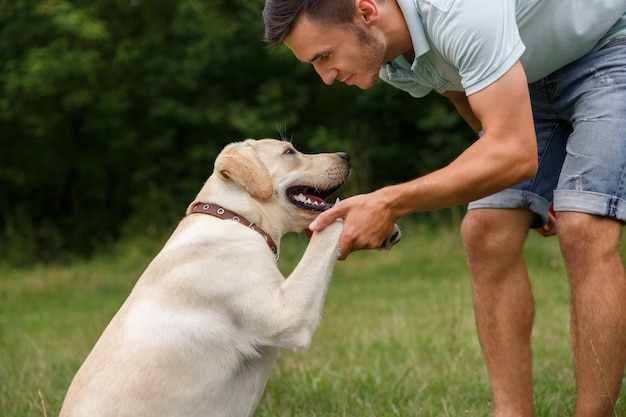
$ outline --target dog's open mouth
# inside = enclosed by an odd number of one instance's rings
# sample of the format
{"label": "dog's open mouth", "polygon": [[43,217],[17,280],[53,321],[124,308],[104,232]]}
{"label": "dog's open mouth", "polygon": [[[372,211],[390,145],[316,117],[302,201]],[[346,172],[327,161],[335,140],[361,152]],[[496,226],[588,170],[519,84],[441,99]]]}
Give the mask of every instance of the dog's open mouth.
{"label": "dog's open mouth", "polygon": [[332,207],[334,205],[325,201],[326,199],[340,188],[341,184],[331,189],[322,190],[318,188],[305,186],[298,186],[290,187],[287,191],[288,200],[297,207],[305,210],[317,212],[322,212]]}

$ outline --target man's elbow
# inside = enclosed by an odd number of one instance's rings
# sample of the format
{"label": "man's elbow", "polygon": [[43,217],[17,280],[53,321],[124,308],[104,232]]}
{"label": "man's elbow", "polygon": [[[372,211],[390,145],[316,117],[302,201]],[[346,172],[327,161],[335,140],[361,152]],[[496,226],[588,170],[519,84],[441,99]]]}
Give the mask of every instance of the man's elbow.
{"label": "man's elbow", "polygon": [[538,162],[535,154],[533,157],[521,159],[515,166],[516,167],[514,176],[516,177],[514,180],[514,185],[530,179],[536,175],[538,167]]}
{"label": "man's elbow", "polygon": [[527,180],[535,176],[537,172],[538,168],[538,162],[536,158],[536,157],[528,161],[524,164],[523,165],[523,169],[522,169],[524,180]]}

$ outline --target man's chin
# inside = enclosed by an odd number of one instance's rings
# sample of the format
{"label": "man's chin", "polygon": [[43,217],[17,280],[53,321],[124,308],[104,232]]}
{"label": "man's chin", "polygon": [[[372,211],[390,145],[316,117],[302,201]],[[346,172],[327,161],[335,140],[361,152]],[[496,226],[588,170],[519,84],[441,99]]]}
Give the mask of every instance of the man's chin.
{"label": "man's chin", "polygon": [[378,74],[371,79],[369,83],[359,83],[355,84],[357,87],[363,90],[371,89],[371,88],[375,86],[378,80]]}

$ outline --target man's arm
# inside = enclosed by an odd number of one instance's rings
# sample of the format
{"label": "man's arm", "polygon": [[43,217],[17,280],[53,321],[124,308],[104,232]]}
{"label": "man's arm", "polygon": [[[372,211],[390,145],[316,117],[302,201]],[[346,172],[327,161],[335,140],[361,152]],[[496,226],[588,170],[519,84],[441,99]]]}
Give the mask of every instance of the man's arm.
{"label": "man's arm", "polygon": [[377,248],[390,233],[396,219],[410,213],[460,205],[505,189],[533,176],[537,167],[537,149],[527,83],[522,64],[518,62],[501,78],[486,88],[468,97],[468,103],[475,120],[467,122],[483,129],[484,134],[449,165],[432,173],[405,183],[389,186],[370,193],[351,197],[340,202],[333,208],[321,214],[310,226],[311,230],[320,230],[338,218],[344,218],[344,227],[339,246],[342,259],[355,250]]}
{"label": "man's arm", "polygon": [[454,105],[457,111],[470,127],[477,133],[482,130],[482,126],[480,120],[476,116],[471,108],[469,103],[468,98],[464,92],[454,91],[445,92],[440,94],[449,99]]}
{"label": "man's arm", "polygon": [[[463,92],[452,91],[443,93],[441,95],[447,98],[452,102],[459,113],[473,130],[478,133],[482,128],[480,121],[473,112],[469,104],[467,97]],[[556,217],[551,205],[548,215],[548,221],[544,226],[535,229],[539,234],[545,237],[555,236],[557,233]]]}

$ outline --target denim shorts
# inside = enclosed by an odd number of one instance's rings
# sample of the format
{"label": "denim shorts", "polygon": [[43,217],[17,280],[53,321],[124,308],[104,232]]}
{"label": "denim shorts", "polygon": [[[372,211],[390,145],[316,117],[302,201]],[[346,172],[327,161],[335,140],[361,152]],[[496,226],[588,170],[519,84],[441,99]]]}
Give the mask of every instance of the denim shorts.
{"label": "denim shorts", "polygon": [[581,212],[626,221],[626,36],[612,41],[601,49],[587,55],[540,80],[529,85],[538,145],[538,170],[535,177],[514,187],[471,203],[467,209],[488,208],[527,208],[538,215],[531,227],[541,227],[547,220],[549,206],[553,201],[555,211],[568,211]]}

